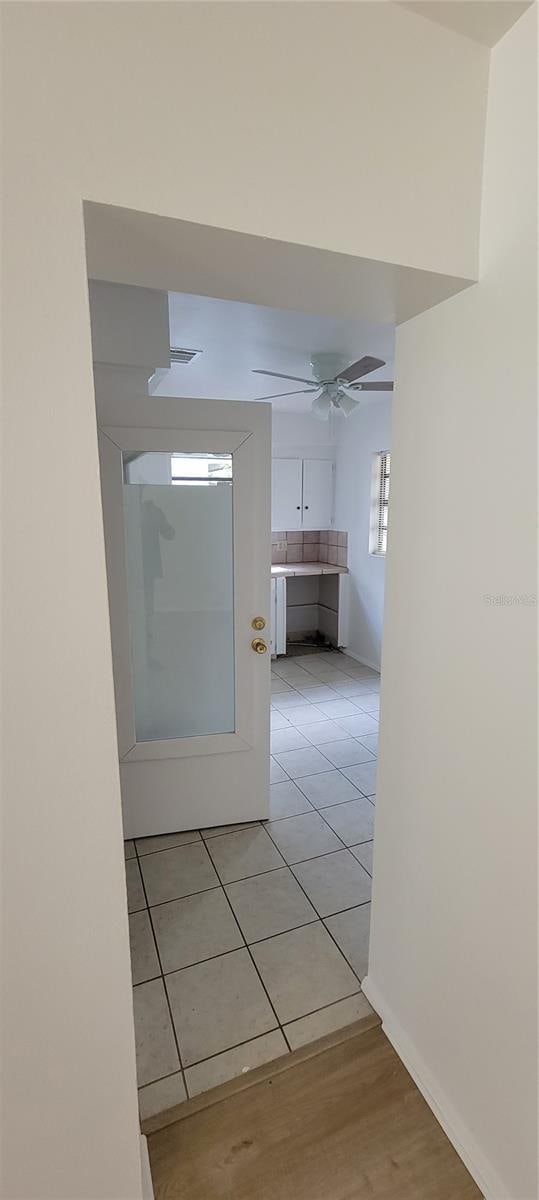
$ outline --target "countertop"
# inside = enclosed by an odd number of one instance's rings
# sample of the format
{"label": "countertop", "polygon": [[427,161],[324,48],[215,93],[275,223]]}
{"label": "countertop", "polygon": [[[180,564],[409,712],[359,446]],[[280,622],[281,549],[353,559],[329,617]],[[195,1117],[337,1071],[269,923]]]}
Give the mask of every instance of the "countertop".
{"label": "countertop", "polygon": [[348,568],[319,561],[308,562],[277,564],[271,565],[271,577],[309,576],[327,574],[339,574],[348,573]]}

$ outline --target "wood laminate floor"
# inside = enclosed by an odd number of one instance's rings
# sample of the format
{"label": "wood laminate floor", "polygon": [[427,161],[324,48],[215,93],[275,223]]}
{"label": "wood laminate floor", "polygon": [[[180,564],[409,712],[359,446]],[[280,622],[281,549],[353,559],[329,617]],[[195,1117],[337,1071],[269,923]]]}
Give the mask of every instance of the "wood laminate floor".
{"label": "wood laminate floor", "polygon": [[364,1032],[205,1108],[150,1135],[148,1142],[156,1200],[482,1200],[478,1189],[379,1026]]}

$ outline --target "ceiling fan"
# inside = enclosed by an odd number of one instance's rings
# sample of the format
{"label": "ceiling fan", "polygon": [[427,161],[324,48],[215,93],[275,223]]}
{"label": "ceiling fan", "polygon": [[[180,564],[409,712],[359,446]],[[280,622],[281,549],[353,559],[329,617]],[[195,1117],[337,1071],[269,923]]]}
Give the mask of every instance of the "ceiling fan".
{"label": "ceiling fan", "polygon": [[393,390],[393,381],[382,381],[360,382],[364,376],[385,365],[384,360],[367,355],[342,370],[338,369],[343,357],[333,354],[320,354],[312,357],[310,363],[314,378],[310,380],[305,378],[285,375],[277,372],[255,369],[255,373],[302,383],[309,385],[305,388],[258,398],[264,400],[300,394],[316,393],[311,408],[314,416],[322,420],[327,420],[333,407],[340,410],[347,416],[359,405],[359,401],[351,392],[356,391],[384,391]]}

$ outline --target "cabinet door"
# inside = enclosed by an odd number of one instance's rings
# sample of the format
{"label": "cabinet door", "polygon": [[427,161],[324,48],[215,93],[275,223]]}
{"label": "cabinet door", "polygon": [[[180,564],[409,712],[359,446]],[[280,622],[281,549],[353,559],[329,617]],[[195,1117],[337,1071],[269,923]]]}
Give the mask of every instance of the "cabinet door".
{"label": "cabinet door", "polygon": [[316,530],[321,529],[327,529],[331,525],[333,513],[333,463],[329,460],[320,460],[304,459],[303,464],[303,528]]}
{"label": "cabinet door", "polygon": [[290,459],[274,458],[272,462],[272,531],[282,531],[293,530],[302,528],[302,459]]}

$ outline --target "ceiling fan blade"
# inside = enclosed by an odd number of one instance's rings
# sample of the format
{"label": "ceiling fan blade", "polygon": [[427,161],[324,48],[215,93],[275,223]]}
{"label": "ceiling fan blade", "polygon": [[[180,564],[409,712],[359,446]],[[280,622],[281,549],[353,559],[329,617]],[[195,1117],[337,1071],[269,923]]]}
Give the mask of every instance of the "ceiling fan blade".
{"label": "ceiling fan blade", "polygon": [[350,383],[355,381],[365,375],[385,365],[385,361],[371,356],[364,356],[359,360],[340,372],[336,378],[340,380],[344,380]]}
{"label": "ceiling fan blade", "polygon": [[339,393],[338,402],[338,406],[347,418],[360,404],[360,401],[349,395],[343,391]]}
{"label": "ceiling fan blade", "polygon": [[327,393],[321,392],[313,401],[311,408],[313,415],[320,420],[328,420],[331,409],[331,401]]}
{"label": "ceiling fan blade", "polygon": [[252,373],[256,373],[283,379],[306,383],[312,386],[317,386],[315,380],[298,377],[260,369],[253,369]]}
{"label": "ceiling fan blade", "polygon": [[360,383],[348,385],[353,391],[393,391],[394,387],[394,381],[374,381],[370,382]]}
{"label": "ceiling fan blade", "polygon": [[314,392],[318,390],[317,388],[304,388],[306,389],[301,389],[284,393],[273,394],[268,396],[258,397],[255,399],[258,401],[270,400],[276,398],[290,396],[299,394],[310,393]]}

